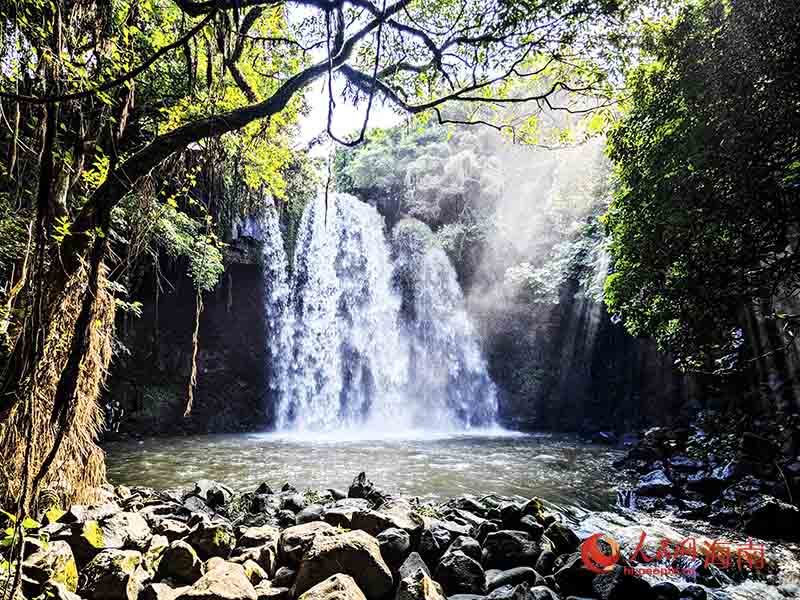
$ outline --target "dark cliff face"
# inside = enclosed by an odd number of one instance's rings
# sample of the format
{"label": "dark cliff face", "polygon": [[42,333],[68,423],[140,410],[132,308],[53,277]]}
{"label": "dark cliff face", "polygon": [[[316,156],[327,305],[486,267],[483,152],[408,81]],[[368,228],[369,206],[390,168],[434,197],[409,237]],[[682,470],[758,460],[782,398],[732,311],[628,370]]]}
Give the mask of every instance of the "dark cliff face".
{"label": "dark cliff face", "polygon": [[143,303],[142,316],[118,327],[122,341],[130,353],[117,357],[110,375],[106,399],[120,402],[123,411],[119,431],[147,435],[151,434],[237,431],[259,429],[269,420],[265,406],[265,379],[266,349],[262,270],[258,264],[229,263],[217,289],[203,296],[204,307],[200,321],[197,379],[191,416],[183,418],[190,371],[195,309],[195,292],[181,265],[174,265],[163,272],[174,288],[165,285],[156,302],[152,285],[143,287],[139,296]]}
{"label": "dark cliff face", "polygon": [[636,339],[627,334],[621,325],[613,323],[603,304],[594,302],[577,292],[577,283],[570,281],[562,292],[559,303],[505,305],[502,311],[473,312],[477,325],[481,329],[492,376],[500,389],[500,412],[502,422],[508,426],[525,429],[586,430],[629,430],[679,417],[688,409],[689,381],[675,371],[668,356],[658,352],[650,341]]}

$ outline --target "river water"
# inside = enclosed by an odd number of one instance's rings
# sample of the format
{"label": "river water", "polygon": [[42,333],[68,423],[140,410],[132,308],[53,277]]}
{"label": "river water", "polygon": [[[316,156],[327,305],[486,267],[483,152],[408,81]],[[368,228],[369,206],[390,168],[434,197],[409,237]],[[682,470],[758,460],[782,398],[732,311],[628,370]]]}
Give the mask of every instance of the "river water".
{"label": "river water", "polygon": [[480,495],[494,493],[504,495],[537,496],[561,506],[573,506],[591,510],[606,510],[614,504],[616,483],[612,463],[621,453],[603,446],[585,445],[573,436],[541,434],[522,435],[498,430],[479,434],[360,434],[360,440],[348,435],[304,435],[276,433],[197,436],[135,440],[106,444],[108,475],[113,484],[144,485],[160,488],[185,486],[201,478],[218,480],[240,491],[251,490],[264,480],[274,487],[288,482],[300,489],[347,488],[355,475],[362,471],[378,486],[394,493],[440,499],[466,494]]}

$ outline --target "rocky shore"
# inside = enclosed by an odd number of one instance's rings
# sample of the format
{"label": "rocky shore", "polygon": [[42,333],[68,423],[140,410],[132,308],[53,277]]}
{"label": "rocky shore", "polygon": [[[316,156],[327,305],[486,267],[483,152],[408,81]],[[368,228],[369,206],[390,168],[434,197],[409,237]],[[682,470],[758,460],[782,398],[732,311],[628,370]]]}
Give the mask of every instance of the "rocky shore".
{"label": "rocky shore", "polygon": [[620,494],[620,504],[646,512],[674,514],[681,518],[702,520],[712,524],[743,531],[748,535],[764,538],[800,542],[800,510],[796,503],[800,496],[800,457],[795,455],[797,429],[794,422],[782,427],[774,424],[749,431],[739,431],[717,414],[705,412],[697,422],[682,428],[656,427],[627,440],[628,454],[614,466],[626,470],[638,482],[629,492]]}
{"label": "rocky shore", "polygon": [[[256,490],[238,495],[223,484],[204,480],[185,490],[157,491],[147,488],[108,487],[104,502],[94,506],[71,506],[67,512],[51,508],[38,523],[28,523],[21,595],[25,598],[54,598],[58,600],[490,600],[699,600],[715,598],[715,568],[696,561],[698,585],[683,581],[654,583],[629,572],[637,563],[622,556],[602,569],[590,568],[584,551],[586,546],[562,515],[549,511],[539,499],[464,496],[439,503],[394,497],[376,488],[362,472],[347,491],[300,492],[288,484],[275,492],[264,482]],[[6,563],[0,579],[7,579],[10,565]],[[613,554],[607,542],[596,547]],[[799,590],[787,586],[786,598]],[[675,557],[675,565],[687,557]]]}

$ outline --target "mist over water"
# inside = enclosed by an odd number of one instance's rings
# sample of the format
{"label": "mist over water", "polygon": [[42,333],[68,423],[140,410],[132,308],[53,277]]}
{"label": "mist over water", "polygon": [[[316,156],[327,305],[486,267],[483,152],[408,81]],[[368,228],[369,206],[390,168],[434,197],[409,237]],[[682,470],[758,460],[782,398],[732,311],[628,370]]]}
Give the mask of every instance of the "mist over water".
{"label": "mist over water", "polygon": [[[300,223],[291,278],[287,277],[287,264],[275,218],[267,230],[264,252],[266,287],[271,365],[269,387],[277,398],[276,429],[283,431],[379,431],[388,433],[418,430],[447,431],[494,427],[497,410],[496,390],[487,370],[455,273],[445,253],[433,244],[421,249],[395,245],[394,256],[387,240],[383,217],[372,207],[348,195],[338,194],[309,203]],[[404,279],[407,289],[402,289],[395,270],[414,265]]]}

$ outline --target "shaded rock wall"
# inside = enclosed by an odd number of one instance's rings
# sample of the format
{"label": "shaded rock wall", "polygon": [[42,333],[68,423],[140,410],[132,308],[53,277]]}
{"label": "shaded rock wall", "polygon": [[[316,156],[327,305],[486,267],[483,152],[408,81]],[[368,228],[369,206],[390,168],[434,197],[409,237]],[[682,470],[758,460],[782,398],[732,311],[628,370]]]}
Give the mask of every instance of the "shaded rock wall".
{"label": "shaded rock wall", "polygon": [[138,295],[144,305],[141,318],[127,319],[122,328],[122,341],[131,353],[116,358],[108,384],[107,400],[119,401],[123,410],[120,432],[147,434],[193,432],[217,432],[259,429],[268,420],[264,406],[266,350],[262,271],[258,263],[234,262],[228,265],[217,289],[204,295],[204,308],[200,322],[197,364],[198,376],[191,417],[183,418],[191,362],[192,338],[195,315],[195,292],[182,264],[163,265],[162,271],[175,289],[167,287],[159,295],[156,306],[153,284],[143,286]]}
{"label": "shaded rock wall", "polygon": [[617,429],[625,430],[657,423],[678,416],[682,410],[689,409],[690,381],[676,373],[668,356],[658,352],[651,342],[634,338],[627,334],[621,325],[613,323],[604,306],[576,293],[578,284],[572,281],[562,292],[559,304],[536,304],[522,303],[504,306],[502,311],[474,312],[476,322],[482,333],[492,375],[501,390],[501,420],[506,425],[526,429],[585,430]]}

